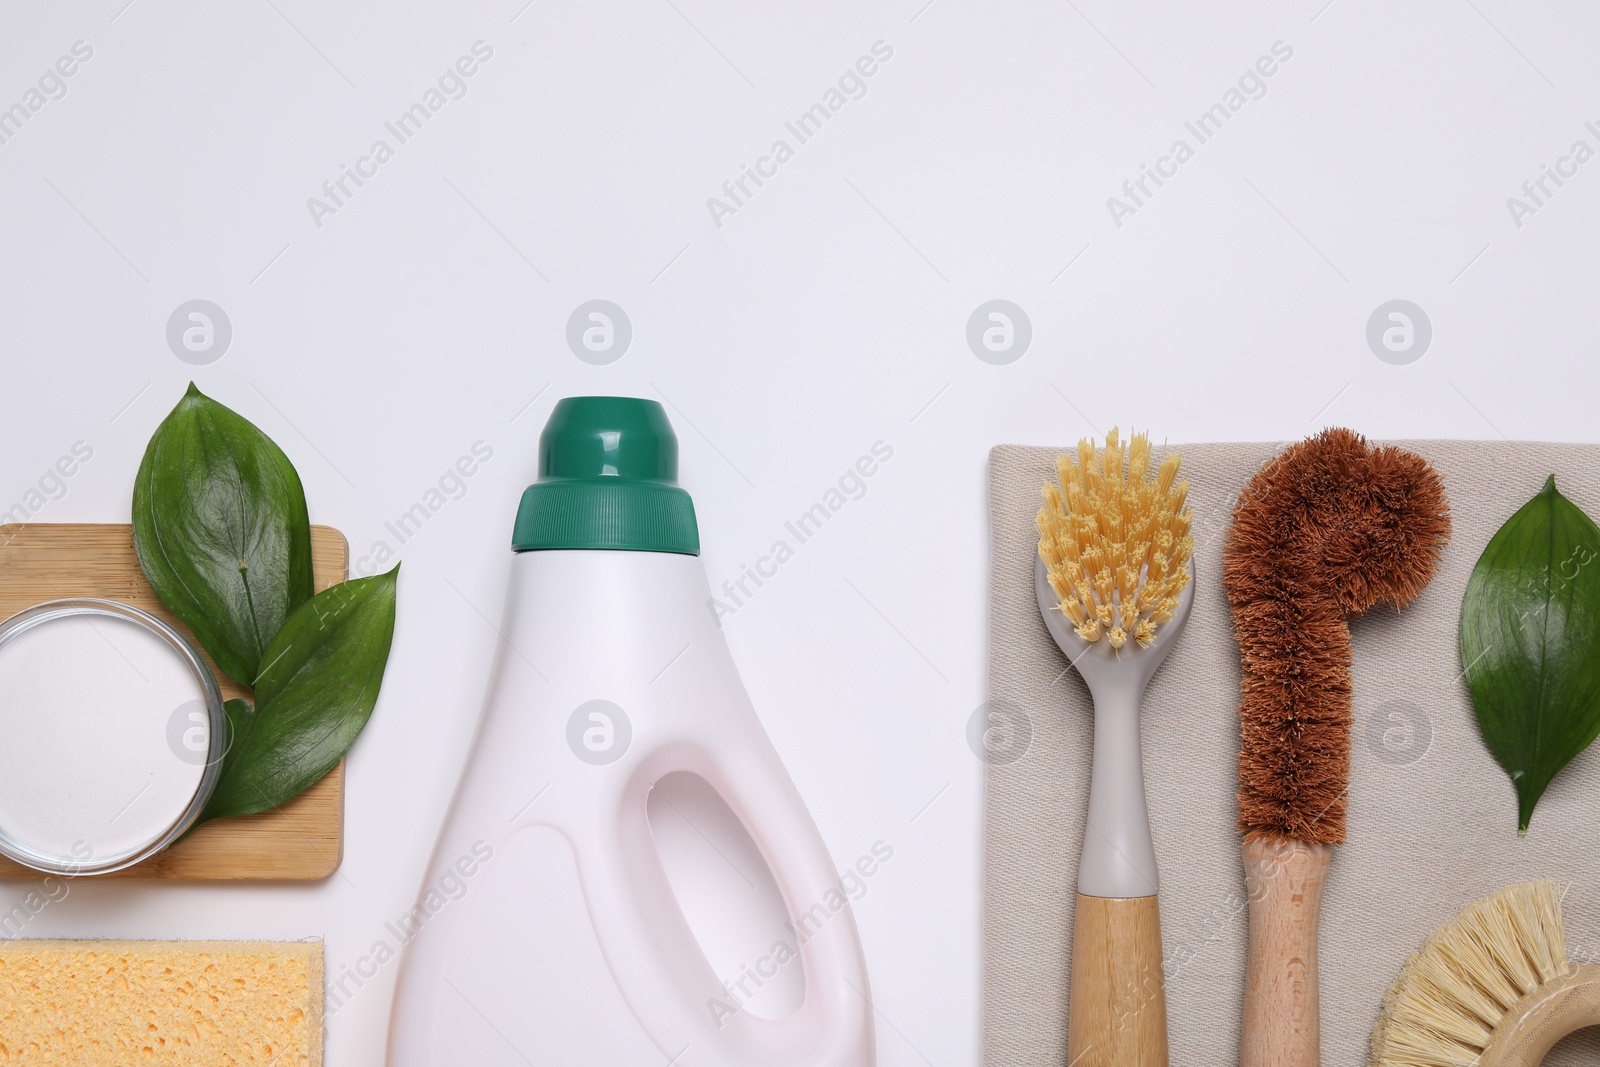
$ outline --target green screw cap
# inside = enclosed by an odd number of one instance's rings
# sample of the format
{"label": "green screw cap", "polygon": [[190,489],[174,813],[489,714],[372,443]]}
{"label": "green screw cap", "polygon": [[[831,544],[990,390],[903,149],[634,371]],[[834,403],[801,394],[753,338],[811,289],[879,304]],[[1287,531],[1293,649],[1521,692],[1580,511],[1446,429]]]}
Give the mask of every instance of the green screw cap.
{"label": "green screw cap", "polygon": [[699,539],[693,504],[689,494],[676,484],[678,448],[676,436],[662,406],[656,401],[627,397],[586,396],[565,398],[557,403],[540,437],[538,480],[524,491],[514,526],[512,545],[514,552],[557,549],[609,549],[699,554]]}

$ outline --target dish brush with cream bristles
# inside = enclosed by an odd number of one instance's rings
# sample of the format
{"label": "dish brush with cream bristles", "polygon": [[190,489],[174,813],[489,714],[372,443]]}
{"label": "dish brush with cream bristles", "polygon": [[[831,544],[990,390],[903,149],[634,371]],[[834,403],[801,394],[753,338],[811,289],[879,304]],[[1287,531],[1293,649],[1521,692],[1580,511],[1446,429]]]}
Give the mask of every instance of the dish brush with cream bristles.
{"label": "dish brush with cream bristles", "polygon": [[1146,687],[1181,635],[1195,598],[1191,513],[1185,505],[1188,485],[1178,479],[1179,456],[1167,455],[1154,470],[1150,438],[1137,432],[1126,444],[1114,429],[1101,450],[1087,439],[1058,460],[1059,485],[1045,484],[1037,524],[1040,536],[1034,568],[1035,598],[1046,626],[1070,666],[1082,677],[1094,705],[1093,748],[1086,826],[1082,841],[1074,910],[1068,997],[1067,1062],[1081,1066],[1169,1067],[1159,908],[1159,875],[1144,787],[1140,738],[1141,706]]}

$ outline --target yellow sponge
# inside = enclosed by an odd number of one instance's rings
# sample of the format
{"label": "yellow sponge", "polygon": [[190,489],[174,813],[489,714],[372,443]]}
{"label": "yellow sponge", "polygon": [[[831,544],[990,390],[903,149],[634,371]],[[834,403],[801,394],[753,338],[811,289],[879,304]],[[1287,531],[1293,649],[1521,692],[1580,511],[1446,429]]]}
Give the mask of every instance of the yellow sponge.
{"label": "yellow sponge", "polygon": [[138,941],[0,940],[0,1065],[22,1065],[159,1063],[165,1065],[273,1065],[277,1067],[321,1067],[323,1042],[323,956],[321,943]]}

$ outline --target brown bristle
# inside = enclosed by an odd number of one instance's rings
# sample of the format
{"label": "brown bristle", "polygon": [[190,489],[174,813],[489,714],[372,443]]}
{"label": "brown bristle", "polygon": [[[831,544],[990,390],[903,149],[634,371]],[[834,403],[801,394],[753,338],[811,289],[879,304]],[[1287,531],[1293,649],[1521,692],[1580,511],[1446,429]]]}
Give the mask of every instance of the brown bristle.
{"label": "brown bristle", "polygon": [[1351,735],[1351,646],[1347,620],[1382,602],[1401,607],[1417,595],[1431,578],[1451,528],[1442,478],[1421,456],[1392,446],[1374,447],[1349,429],[1331,428],[1284,451],[1257,472],[1240,496],[1223,553],[1223,582],[1232,612],[1242,661],[1239,778],[1240,827],[1247,839],[1282,838],[1336,845],[1344,841]]}

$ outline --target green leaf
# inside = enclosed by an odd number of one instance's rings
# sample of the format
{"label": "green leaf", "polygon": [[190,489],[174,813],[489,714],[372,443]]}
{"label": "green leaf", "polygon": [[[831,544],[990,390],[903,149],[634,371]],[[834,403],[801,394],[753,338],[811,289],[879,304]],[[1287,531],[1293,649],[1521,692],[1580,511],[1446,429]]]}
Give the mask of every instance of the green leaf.
{"label": "green leaf", "polygon": [[248,814],[275,807],[293,798],[329,771],[347,751],[368,720],[377,699],[390,650],[395,617],[398,566],[385,574],[341,583],[317,595],[294,612],[267,649],[256,687],[257,707],[229,713],[233,736],[217,786],[201,819]]}
{"label": "green leaf", "polygon": [[292,611],[312,598],[313,586],[309,523],[303,487],[290,461],[272,441],[248,420],[204,395],[191,383],[187,392],[151,437],[136,477],[133,499],[134,544],[142,570],[160,600],[191,630],[221,671],[245,685],[254,684],[265,650]]}
{"label": "green leaf", "polygon": [[254,722],[254,707],[248,699],[237,698],[224,702],[225,726],[227,733],[222,764],[226,767],[228,754],[241,739],[247,739]]}
{"label": "green leaf", "polygon": [[1519,804],[1519,833],[1526,833],[1535,807],[1552,779],[1600,733],[1600,527],[1557,491],[1553,474],[1539,493],[1510,518],[1492,538],[1470,576],[1462,605],[1460,640],[1465,672],[1484,741],[1513,781]]}

